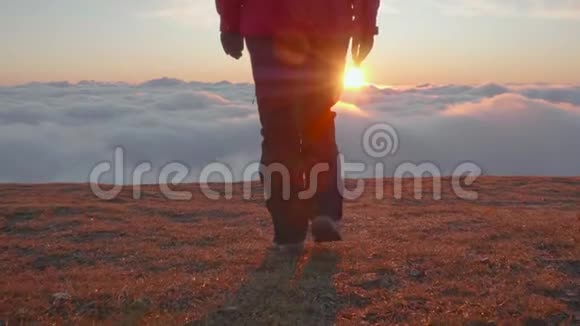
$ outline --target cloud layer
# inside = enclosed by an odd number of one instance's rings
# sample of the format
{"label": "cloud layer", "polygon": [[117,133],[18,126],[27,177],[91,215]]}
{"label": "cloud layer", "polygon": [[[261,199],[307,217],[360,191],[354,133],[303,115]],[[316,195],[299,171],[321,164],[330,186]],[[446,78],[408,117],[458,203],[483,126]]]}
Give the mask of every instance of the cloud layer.
{"label": "cloud layer", "polygon": [[[232,166],[239,176],[245,165],[259,158],[259,126],[252,85],[223,83],[212,84],[166,79],[159,79],[136,85],[91,82],[35,84],[0,88],[0,182],[86,182],[92,168],[101,161],[111,161],[115,147],[122,146],[125,151],[125,170],[132,171],[140,162],[151,162],[155,171],[171,162],[180,162],[191,168],[190,180],[196,180],[203,166],[216,160]],[[580,175],[580,87],[560,85],[505,85],[489,84],[476,86],[464,85],[423,85],[399,89],[372,87],[356,92],[346,92],[341,103],[336,106],[340,146],[348,161],[377,162],[364,153],[361,142],[364,129],[378,122],[386,122],[396,128],[400,142],[398,154],[384,159],[390,175],[401,162],[434,162],[446,175],[465,160],[475,162],[489,175]],[[145,182],[156,182],[157,171],[146,176]]]}

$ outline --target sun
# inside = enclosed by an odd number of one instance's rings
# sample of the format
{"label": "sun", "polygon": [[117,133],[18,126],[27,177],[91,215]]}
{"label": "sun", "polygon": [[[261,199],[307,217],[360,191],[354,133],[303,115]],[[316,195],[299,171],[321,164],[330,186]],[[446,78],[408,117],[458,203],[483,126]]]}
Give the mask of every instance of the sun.
{"label": "sun", "polygon": [[365,75],[363,70],[360,67],[350,66],[345,71],[343,83],[345,88],[350,89],[357,89],[362,87],[366,85],[367,83],[365,79]]}

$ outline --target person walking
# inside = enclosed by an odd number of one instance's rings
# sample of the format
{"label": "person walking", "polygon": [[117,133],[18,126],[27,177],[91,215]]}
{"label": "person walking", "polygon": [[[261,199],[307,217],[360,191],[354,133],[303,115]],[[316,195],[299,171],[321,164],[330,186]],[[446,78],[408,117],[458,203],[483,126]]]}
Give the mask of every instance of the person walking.
{"label": "person walking", "polygon": [[342,181],[335,135],[335,114],[331,109],[337,103],[342,91],[342,81],[348,49],[351,42],[352,60],[359,66],[373,49],[375,35],[379,34],[376,20],[381,0],[216,0],[217,10],[220,16],[221,43],[226,54],[236,59],[241,59],[246,45],[249,52],[263,137],[260,176],[267,193],[266,205],[272,218],[274,229],[274,244],[280,247],[302,246],[306,238],[310,223],[313,239],[317,242],[342,241],[338,226],[343,214]]}

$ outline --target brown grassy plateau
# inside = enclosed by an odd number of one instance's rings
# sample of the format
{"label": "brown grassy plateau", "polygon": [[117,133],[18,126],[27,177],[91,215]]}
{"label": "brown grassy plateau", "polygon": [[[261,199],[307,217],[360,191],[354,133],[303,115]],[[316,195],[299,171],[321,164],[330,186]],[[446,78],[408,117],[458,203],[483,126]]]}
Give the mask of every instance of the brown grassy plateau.
{"label": "brown grassy plateau", "polygon": [[360,200],[346,202],[343,230],[346,239],[342,243],[315,245],[310,242],[301,256],[279,255],[270,250],[272,234],[270,222],[257,184],[253,200],[243,201],[238,186],[233,200],[211,201],[202,196],[197,185],[181,186],[194,192],[192,201],[170,201],[162,196],[157,186],[144,187],[142,200],[133,200],[131,187],[111,202],[94,197],[87,185],[0,185],[0,319],[9,325],[31,324],[130,325],[142,324],[161,325],[393,325],[576,325],[580,322],[580,178],[481,178],[471,189],[479,192],[479,200],[466,202],[453,195],[449,180],[444,180],[443,200],[432,200],[429,180],[424,181],[426,192],[423,200],[414,200],[410,183],[405,182],[404,200],[393,199],[391,179],[385,182],[386,199],[375,200],[372,182],[367,182],[368,191]]}

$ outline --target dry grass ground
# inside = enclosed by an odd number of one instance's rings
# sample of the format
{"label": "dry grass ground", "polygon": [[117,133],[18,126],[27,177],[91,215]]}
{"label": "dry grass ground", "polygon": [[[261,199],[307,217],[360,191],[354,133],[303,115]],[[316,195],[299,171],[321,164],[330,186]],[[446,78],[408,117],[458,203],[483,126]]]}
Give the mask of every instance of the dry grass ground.
{"label": "dry grass ground", "polygon": [[145,187],[143,200],[133,200],[130,188],[113,201],[102,201],[92,195],[87,185],[0,185],[0,318],[10,325],[29,324],[102,324],[279,325],[360,325],[364,324],[455,325],[574,325],[580,321],[580,178],[484,178],[470,188],[479,192],[479,200],[470,202],[457,199],[445,181],[442,201],[413,199],[408,184],[404,200],[395,200],[392,195],[392,181],[386,180],[386,200],[376,200],[371,190],[361,199],[346,203],[345,242],[327,245],[308,244],[305,252],[297,257],[275,255],[269,249],[272,235],[269,218],[260,199],[244,201],[239,194],[229,201],[212,201],[204,198],[195,185],[183,187],[194,191],[194,200],[182,202],[165,200],[156,186]]}

